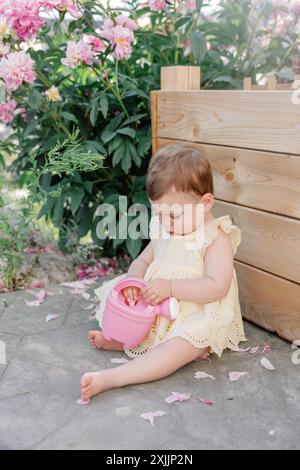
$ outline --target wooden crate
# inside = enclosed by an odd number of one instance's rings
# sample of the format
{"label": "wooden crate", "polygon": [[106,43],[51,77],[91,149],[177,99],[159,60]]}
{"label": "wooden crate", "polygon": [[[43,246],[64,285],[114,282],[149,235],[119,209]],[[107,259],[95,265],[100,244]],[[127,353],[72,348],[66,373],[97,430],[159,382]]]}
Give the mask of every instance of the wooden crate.
{"label": "wooden crate", "polygon": [[178,142],[192,142],[210,160],[213,170],[216,203],[213,212],[216,217],[229,213],[233,221],[242,231],[242,241],[235,258],[235,266],[237,274],[242,312],[245,318],[291,341],[300,340],[300,105],[295,104],[293,88],[289,85],[277,85],[275,80],[270,78],[266,87],[252,87],[249,79],[244,81],[244,90],[239,91],[219,90],[200,90],[200,67],[175,66],[162,68],[161,81],[161,90],[151,91],[152,127],[152,148],[153,154],[161,147]]}

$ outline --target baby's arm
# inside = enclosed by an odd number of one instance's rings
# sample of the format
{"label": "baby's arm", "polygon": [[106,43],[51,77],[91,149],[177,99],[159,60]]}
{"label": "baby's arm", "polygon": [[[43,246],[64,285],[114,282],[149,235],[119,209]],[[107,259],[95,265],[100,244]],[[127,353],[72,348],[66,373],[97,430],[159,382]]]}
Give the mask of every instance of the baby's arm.
{"label": "baby's arm", "polygon": [[207,247],[204,259],[204,276],[194,279],[155,279],[148,282],[146,287],[141,289],[146,301],[154,305],[171,296],[184,301],[189,301],[203,304],[210,303],[225,297],[231,285],[233,273],[233,253],[231,241],[228,235],[220,230],[215,241]]}
{"label": "baby's arm", "polygon": [[221,299],[226,296],[231,284],[233,273],[233,254],[230,236],[219,229],[219,234],[215,241],[207,247],[204,259],[204,277],[196,279],[171,279],[171,288],[172,296],[180,300],[189,301],[202,304],[213,302]]}
{"label": "baby's arm", "polygon": [[[135,277],[144,278],[145,273],[150,263],[153,261],[154,257],[153,242],[151,241],[146,247],[140,254],[131,264],[127,272],[127,277]],[[138,288],[134,287],[128,287],[123,290],[125,297],[131,302],[136,300],[138,296]]]}

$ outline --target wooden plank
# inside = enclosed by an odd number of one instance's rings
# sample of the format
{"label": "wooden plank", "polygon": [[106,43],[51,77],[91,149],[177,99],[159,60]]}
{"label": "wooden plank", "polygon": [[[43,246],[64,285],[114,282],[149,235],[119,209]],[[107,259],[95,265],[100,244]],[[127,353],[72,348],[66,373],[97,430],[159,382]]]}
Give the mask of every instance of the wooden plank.
{"label": "wooden plank", "polygon": [[153,89],[150,93],[151,105],[151,120],[152,140],[152,156],[156,153],[157,149],[157,91]]}
{"label": "wooden plank", "polygon": [[[281,154],[212,145],[194,143],[195,147],[199,149],[210,162],[213,170],[215,197],[222,200],[235,203],[300,219],[300,156]],[[177,140],[163,139],[158,139],[157,144],[158,149],[164,146],[182,142]]]}
{"label": "wooden plank", "polygon": [[235,266],[239,291],[239,296],[243,317],[263,327],[270,331],[275,332],[282,337],[290,341],[300,340],[300,285],[291,282],[276,276],[264,272],[258,269],[236,261]]}
{"label": "wooden plank", "polygon": [[299,261],[300,231],[300,221],[277,215],[217,200],[212,211],[216,217],[226,214],[230,215],[234,224],[238,226],[242,232],[242,241],[238,249],[236,259],[245,263],[295,282],[300,283],[300,265]]}
{"label": "wooden plank", "polygon": [[161,90],[171,90],[175,91],[184,90],[200,90],[200,66],[166,66],[161,68]]}
{"label": "wooden plank", "polygon": [[233,91],[229,90],[223,91],[198,91],[158,91],[158,111],[157,134],[159,138],[169,138],[194,142],[215,144],[285,153],[300,154],[300,107],[292,103],[293,91]]}

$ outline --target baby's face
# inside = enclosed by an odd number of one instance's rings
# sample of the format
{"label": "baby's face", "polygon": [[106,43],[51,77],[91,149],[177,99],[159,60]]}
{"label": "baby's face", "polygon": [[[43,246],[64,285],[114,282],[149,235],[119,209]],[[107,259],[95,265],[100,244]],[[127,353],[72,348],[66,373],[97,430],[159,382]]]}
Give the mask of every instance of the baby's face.
{"label": "baby's face", "polygon": [[204,222],[204,205],[201,201],[201,197],[192,196],[185,193],[181,193],[173,191],[173,192],[166,195],[159,199],[154,201],[150,201],[152,205],[153,215],[158,215],[160,221],[167,233],[171,234],[182,235],[195,231],[198,226]]}

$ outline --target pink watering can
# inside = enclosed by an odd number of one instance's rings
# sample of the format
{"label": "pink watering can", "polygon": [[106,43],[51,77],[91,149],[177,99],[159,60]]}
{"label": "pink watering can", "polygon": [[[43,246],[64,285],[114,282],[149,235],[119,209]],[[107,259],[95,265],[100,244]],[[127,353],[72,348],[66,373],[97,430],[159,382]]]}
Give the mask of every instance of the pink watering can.
{"label": "pink watering can", "polygon": [[124,348],[133,348],[142,342],[147,335],[157,315],[162,315],[169,319],[175,319],[179,312],[179,305],[177,299],[173,297],[168,298],[156,305],[151,305],[145,301],[141,293],[135,304],[130,306],[127,299],[121,291],[125,288],[130,287],[145,288],[146,282],[142,279],[134,277],[129,277],[120,281],[112,288],[107,297],[102,322],[102,334],[108,340],[114,339],[124,344]]}

